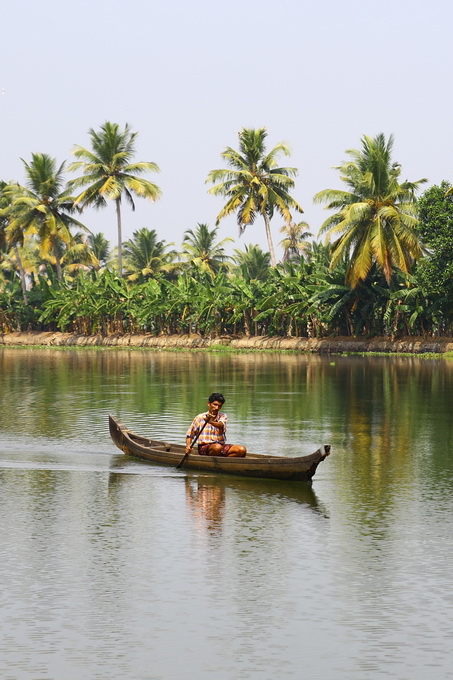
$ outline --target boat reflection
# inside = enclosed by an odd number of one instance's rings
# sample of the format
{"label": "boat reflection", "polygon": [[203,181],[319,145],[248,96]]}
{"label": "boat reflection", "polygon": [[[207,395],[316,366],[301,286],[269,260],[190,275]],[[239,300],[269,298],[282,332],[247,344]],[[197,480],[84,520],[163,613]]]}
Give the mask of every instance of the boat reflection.
{"label": "boat reflection", "polygon": [[[286,501],[294,502],[309,508],[325,517],[329,517],[325,507],[319,500],[311,484],[304,482],[290,482],[278,480],[237,477],[229,475],[219,475],[194,472],[183,474],[168,467],[169,474],[168,479],[184,482],[186,501],[194,516],[198,518],[203,517],[207,524],[218,530],[225,516],[226,504],[227,499],[234,497],[239,503],[261,505],[265,502]],[[162,472],[162,467],[138,461],[127,456],[115,455],[110,462],[109,489],[119,486],[132,474],[140,474],[140,470],[148,471],[153,468]]]}
{"label": "boat reflection", "polygon": [[324,507],[321,505],[311,484],[304,482],[290,482],[278,480],[214,475],[203,475],[192,473],[187,479],[196,479],[203,484],[217,487],[224,495],[226,491],[230,494],[235,493],[241,497],[246,502],[250,502],[254,500],[261,502],[267,498],[278,498],[291,501],[308,506],[324,515],[327,514]]}
{"label": "boat reflection", "polygon": [[206,530],[212,535],[220,533],[227,511],[227,502],[231,505],[230,509],[240,507],[246,507],[251,510],[251,514],[261,514],[264,504],[269,511],[269,505],[273,504],[277,514],[284,516],[284,507],[288,502],[295,502],[306,507],[327,518],[329,514],[319,501],[311,485],[301,482],[285,482],[273,480],[261,480],[228,476],[208,475],[193,475],[185,476],[185,488],[187,502],[197,525]]}

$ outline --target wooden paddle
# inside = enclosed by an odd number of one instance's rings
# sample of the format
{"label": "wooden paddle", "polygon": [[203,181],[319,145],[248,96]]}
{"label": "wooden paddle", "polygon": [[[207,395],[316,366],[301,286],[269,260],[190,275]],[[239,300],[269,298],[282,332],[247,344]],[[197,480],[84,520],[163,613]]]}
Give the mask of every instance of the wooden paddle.
{"label": "wooden paddle", "polygon": [[[191,442],[191,450],[203,431],[205,427],[209,420],[205,420],[205,421],[198,433],[194,437]],[[190,450],[189,452],[184,454],[183,458],[181,460],[176,466],[177,469],[180,469],[186,460],[190,453]]]}

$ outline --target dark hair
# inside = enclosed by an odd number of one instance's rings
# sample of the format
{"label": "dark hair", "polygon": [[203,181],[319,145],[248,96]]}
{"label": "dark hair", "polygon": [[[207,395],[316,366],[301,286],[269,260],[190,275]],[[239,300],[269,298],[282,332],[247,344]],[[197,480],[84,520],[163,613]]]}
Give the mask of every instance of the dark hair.
{"label": "dark hair", "polygon": [[223,395],[220,393],[213,393],[209,396],[208,401],[210,403],[214,403],[212,402],[217,401],[219,402],[223,405],[225,403],[225,399]]}

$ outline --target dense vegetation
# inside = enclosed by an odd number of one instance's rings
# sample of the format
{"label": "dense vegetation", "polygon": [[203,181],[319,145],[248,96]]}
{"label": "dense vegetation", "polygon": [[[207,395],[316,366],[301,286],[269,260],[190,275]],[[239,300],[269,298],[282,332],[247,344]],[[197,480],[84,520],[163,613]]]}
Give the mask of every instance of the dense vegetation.
{"label": "dense vegetation", "polygon": [[[89,130],[92,149],[75,146],[77,161],[68,168],[81,176],[66,182],[64,165],[45,154],[35,153],[29,163],[24,161],[26,184],[0,182],[0,332],[19,330],[57,330],[81,333],[178,333],[317,336],[348,335],[451,335],[453,330],[453,193],[449,183],[430,187],[419,197],[415,196],[422,182],[400,182],[401,165],[392,161],[392,137],[362,137],[360,150],[348,150],[348,160],[338,167],[345,190],[325,189],[314,197],[333,211],[320,230],[328,235],[325,244],[313,239],[306,222],[294,222],[292,211],[303,211],[291,194],[297,169],[278,166],[277,158],[290,152],[283,142],[266,151],[266,131],[245,129],[239,133],[239,152],[228,147],[221,155],[229,167],[209,172],[207,181],[215,185],[210,191],[227,199],[214,227],[200,223],[184,233],[180,251],[160,238],[156,230],[140,229],[127,242],[122,241],[121,218],[122,199],[134,208],[134,196],[157,201],[161,193],[158,186],[141,177],[144,173],[159,171],[156,163],[134,161],[136,133],[108,122],[99,131]],[[219,231],[221,218],[234,212],[242,231],[259,216],[263,221],[269,245],[269,253],[250,245],[228,257]],[[81,221],[85,204],[102,209],[110,199],[116,207],[119,243],[113,251],[103,234],[94,234]],[[271,233],[271,221],[277,214],[279,218],[283,261],[277,264]]]}

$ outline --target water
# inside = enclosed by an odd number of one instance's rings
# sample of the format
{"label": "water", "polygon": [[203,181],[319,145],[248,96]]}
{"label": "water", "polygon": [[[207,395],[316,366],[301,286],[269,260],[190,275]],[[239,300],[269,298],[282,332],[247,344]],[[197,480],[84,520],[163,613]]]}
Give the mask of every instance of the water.
{"label": "water", "polygon": [[[3,680],[174,680],[198,678],[269,680],[308,677],[329,680],[444,680],[452,677],[453,595],[450,554],[453,519],[452,430],[453,362],[410,358],[360,358],[249,354],[226,356],[132,351],[12,350],[0,350],[0,510],[2,521],[0,672]],[[192,416],[203,409],[207,395],[214,390],[225,391],[230,440],[244,443],[253,451],[275,451],[277,446],[289,455],[310,453],[324,443],[332,444],[333,454],[318,467],[313,486],[197,474],[149,465],[123,456],[108,438],[107,417],[109,411],[135,431],[181,442]]]}

